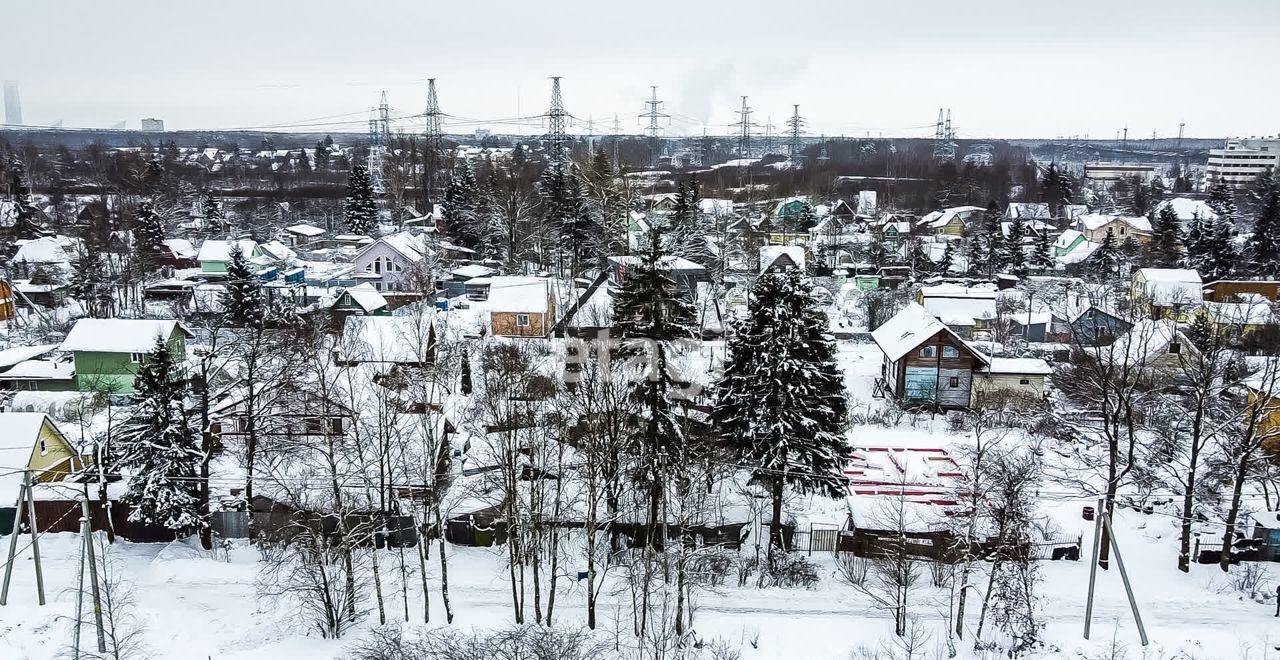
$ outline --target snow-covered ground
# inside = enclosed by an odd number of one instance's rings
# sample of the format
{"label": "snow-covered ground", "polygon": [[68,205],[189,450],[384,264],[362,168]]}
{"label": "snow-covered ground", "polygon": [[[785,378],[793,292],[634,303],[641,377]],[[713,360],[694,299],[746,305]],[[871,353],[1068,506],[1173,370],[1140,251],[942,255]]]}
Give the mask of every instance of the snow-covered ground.
{"label": "snow-covered ground", "polygon": [[[1142,653],[1118,571],[1100,572],[1092,641],[1081,640],[1089,561],[1042,562],[1041,612],[1049,644],[1039,657],[1056,658],[1101,657],[1115,639],[1130,649],[1128,657],[1222,659],[1262,658],[1280,645],[1280,619],[1273,618],[1274,608],[1232,594],[1225,576],[1214,566],[1195,566],[1188,576],[1174,570],[1176,547],[1171,519],[1128,512],[1118,515],[1117,530],[1151,642],[1148,656]],[[258,551],[242,545],[231,550],[229,563],[183,543],[163,544],[117,543],[109,552],[131,584],[138,618],[154,658],[270,659],[277,660],[342,658],[349,642],[377,621],[375,612],[346,640],[325,640],[308,631],[307,624],[277,602],[255,596]],[[845,657],[858,645],[873,647],[893,635],[890,616],[837,579],[832,556],[816,552],[812,558],[821,565],[822,582],[815,590],[726,587],[696,594],[695,630],[704,638],[720,638],[742,648],[743,659],[825,660]],[[0,657],[10,660],[54,658],[69,642],[74,614],[79,536],[58,533],[40,539],[49,605],[37,606],[31,553],[25,551],[17,562],[9,605],[0,609]],[[495,548],[450,548],[450,582],[457,627],[494,627],[511,623],[510,593],[503,558]],[[942,612],[946,610],[945,593],[925,586],[913,591],[912,613],[932,636],[927,657],[944,642]],[[563,579],[555,616],[558,627],[585,624],[583,587],[571,578]],[[381,554],[389,621],[405,621],[395,551]],[[423,613],[416,573],[409,578],[409,621],[419,626]],[[442,625],[443,605],[436,590],[438,563],[430,561],[432,625]],[[601,614],[602,629],[616,625],[611,601],[605,601]],[[1078,516],[1081,502],[1061,502],[1062,513]],[[959,657],[980,658],[962,643]],[[410,549],[405,560],[411,568],[418,563]],[[91,629],[84,629],[85,643],[92,643]]]}

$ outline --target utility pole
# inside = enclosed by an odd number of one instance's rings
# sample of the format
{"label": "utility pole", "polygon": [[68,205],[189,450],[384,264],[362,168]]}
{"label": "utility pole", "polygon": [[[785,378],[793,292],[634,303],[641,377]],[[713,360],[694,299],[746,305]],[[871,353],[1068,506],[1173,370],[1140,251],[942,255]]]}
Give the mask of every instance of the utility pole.
{"label": "utility pole", "polygon": [[695,142],[693,153],[693,166],[702,167],[708,153],[707,144],[708,139],[706,129],[704,126],[702,137]]}
{"label": "utility pole", "polygon": [[659,100],[656,92],[657,86],[651,86],[651,100],[645,101],[646,111],[637,116],[649,119],[648,126],[644,129],[649,138],[651,153],[651,166],[655,168],[659,165],[661,153],[661,146],[660,137],[662,129],[658,120],[669,118],[669,115],[661,112],[661,107],[664,102]]}
{"label": "utility pole", "polygon": [[766,117],[765,132],[764,156],[773,152],[773,126],[771,116]]}
{"label": "utility pole", "polygon": [[735,111],[739,116],[739,121],[731,126],[738,128],[738,152],[739,158],[750,158],[751,154],[751,140],[752,128],[758,126],[751,121],[752,108],[747,104],[748,96],[741,96],[742,104],[740,111]]}
{"label": "utility pole", "polygon": [[793,104],[793,115],[786,122],[789,129],[790,142],[789,146],[790,156],[793,160],[802,157],[802,146],[801,137],[804,132],[805,120],[799,113],[799,104]]}
{"label": "utility pole", "polygon": [[[97,646],[99,653],[105,653],[106,649],[100,591],[96,566],[96,554],[93,541],[90,511],[88,500],[88,491],[87,483],[84,487],[84,497],[82,501],[82,513],[83,519],[82,534],[84,545],[84,553],[88,563],[97,637]],[[77,636],[77,649],[79,639]]]}
{"label": "utility pole", "polygon": [[1127,123],[1123,129],[1123,135],[1122,146],[1127,148],[1127,138],[1128,130]]}
{"label": "utility pole", "polygon": [[1110,516],[1106,512],[1104,499],[1099,499],[1097,510],[1099,524],[1095,524],[1095,535],[1086,609],[1086,617],[1084,634],[1085,640],[1089,637],[1099,551],[1101,532],[1105,531],[1107,537],[1118,567],[1135,622],[1138,629],[1142,646],[1147,647],[1149,641],[1125,566],[1122,558],[1117,540],[1112,529]]}
{"label": "utility pole", "polygon": [[0,606],[6,605],[11,581],[11,577],[16,558],[17,544],[22,516],[23,504],[25,500],[32,540],[30,545],[32,549],[39,604],[43,606],[46,602],[43,579],[42,567],[38,541],[39,533],[35,512],[32,484],[31,470],[23,471],[23,478],[17,503],[12,531],[10,537],[10,543],[2,586],[0,586]]}
{"label": "utility pole", "polygon": [[439,106],[435,78],[430,78],[428,82],[428,96],[426,109],[424,115],[426,122],[426,129],[425,134],[427,155],[424,176],[424,192],[427,205],[426,211],[429,215],[432,211],[432,193],[438,180],[438,172],[444,148],[442,118],[443,114]]}
{"label": "utility pole", "polygon": [[619,170],[621,167],[619,161],[619,145],[622,133],[620,121],[617,113],[615,113],[613,124],[613,138],[612,142],[613,160],[614,167]]}
{"label": "utility pole", "polygon": [[389,109],[385,89],[381,94],[380,102],[369,122],[369,152],[367,160],[367,167],[370,178],[371,187],[374,192],[381,193],[385,192],[384,167],[385,138],[389,135]]}
{"label": "utility pole", "polygon": [[567,158],[566,150],[568,141],[566,127],[568,114],[565,109],[561,89],[561,76],[551,76],[552,83],[551,106],[545,115],[548,125],[548,131],[545,137],[551,161],[555,163],[563,163]]}

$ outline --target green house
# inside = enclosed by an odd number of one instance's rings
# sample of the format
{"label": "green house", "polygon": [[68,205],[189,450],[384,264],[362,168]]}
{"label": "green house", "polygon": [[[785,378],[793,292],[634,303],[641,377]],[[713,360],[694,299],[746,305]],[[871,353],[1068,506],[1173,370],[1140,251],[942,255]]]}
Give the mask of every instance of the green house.
{"label": "green house", "polygon": [[1059,236],[1054,245],[1055,257],[1062,257],[1072,252],[1087,241],[1086,236],[1081,232],[1074,230],[1066,230]]}
{"label": "green house", "polygon": [[163,337],[173,354],[175,361],[181,363],[186,358],[186,340],[194,335],[175,320],[113,319],[79,319],[59,350],[71,352],[74,360],[76,387],[79,391],[108,391],[114,393],[132,393],[135,378],[146,355],[155,345],[157,337]]}
{"label": "green house", "polygon": [[271,257],[256,241],[246,239],[237,241],[218,240],[207,240],[202,243],[198,253],[197,260],[203,273],[226,273],[231,260],[231,253],[236,242],[247,259],[252,260],[256,258],[263,259]]}

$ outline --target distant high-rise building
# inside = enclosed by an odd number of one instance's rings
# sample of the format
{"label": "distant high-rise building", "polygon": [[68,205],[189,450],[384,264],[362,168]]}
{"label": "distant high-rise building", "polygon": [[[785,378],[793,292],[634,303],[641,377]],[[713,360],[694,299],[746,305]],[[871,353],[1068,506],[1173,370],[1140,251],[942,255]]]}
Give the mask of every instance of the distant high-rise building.
{"label": "distant high-rise building", "polygon": [[162,119],[148,118],[143,118],[141,121],[141,130],[151,132],[164,132],[164,123]]}
{"label": "distant high-rise building", "polygon": [[1206,172],[1209,186],[1221,181],[1237,189],[1247,188],[1255,182],[1258,175],[1280,167],[1280,136],[1229,140],[1224,147],[1209,150]]}
{"label": "distant high-rise building", "polygon": [[5,123],[12,125],[22,125],[23,123],[18,85],[18,81],[6,80],[3,84],[3,89],[5,113]]}

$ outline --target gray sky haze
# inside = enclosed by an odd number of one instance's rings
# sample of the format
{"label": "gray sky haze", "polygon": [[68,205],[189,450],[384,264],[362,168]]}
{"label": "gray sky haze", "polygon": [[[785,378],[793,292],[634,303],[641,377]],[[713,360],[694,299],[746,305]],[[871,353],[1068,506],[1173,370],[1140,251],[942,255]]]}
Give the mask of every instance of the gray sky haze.
{"label": "gray sky haze", "polygon": [[[656,85],[672,120],[667,134],[727,133],[744,94],[761,125],[771,118],[777,132],[797,102],[812,134],[929,136],[939,107],[951,107],[959,137],[1040,137],[1077,134],[1108,138],[1127,123],[1131,137],[1174,136],[1181,120],[1191,136],[1280,134],[1280,0],[1035,2],[1028,0],[722,2],[718,0],[628,2],[489,0],[467,2],[290,0],[157,1],[153,0],[2,0],[0,11],[9,27],[0,41],[0,78],[20,81],[26,123],[105,127],[126,119],[133,128],[143,116],[163,118],[170,129],[259,127],[307,124],[316,131],[362,130],[380,89],[387,90],[394,115],[421,113],[426,101],[426,78],[436,77],[449,131],[542,132],[537,124],[492,121],[540,114],[549,105],[549,75],[562,75],[567,109],[607,133],[616,113],[624,132],[638,132],[649,85]],[[422,125],[411,121],[396,125],[410,131]]]}

